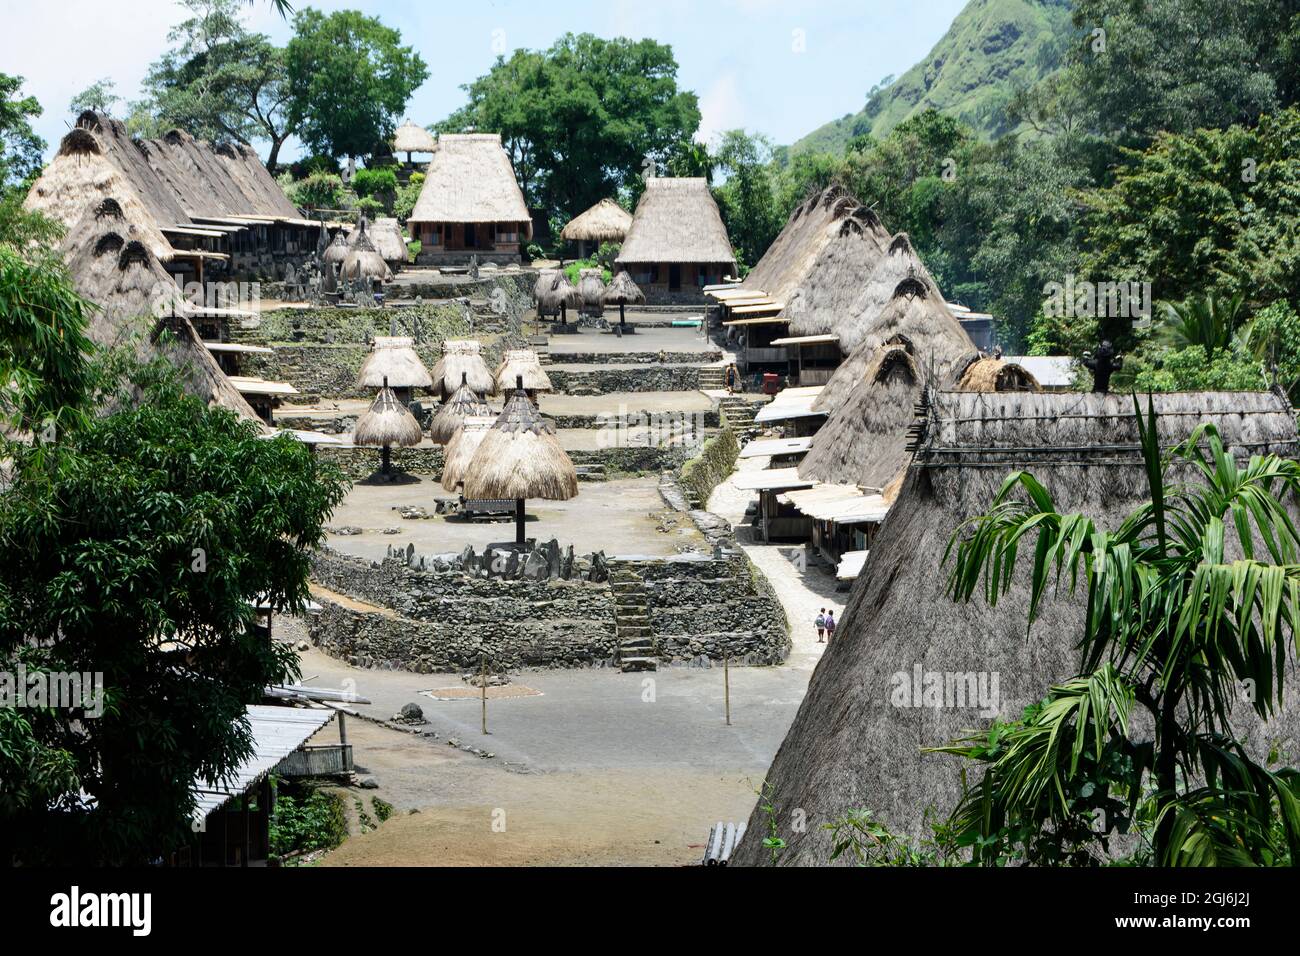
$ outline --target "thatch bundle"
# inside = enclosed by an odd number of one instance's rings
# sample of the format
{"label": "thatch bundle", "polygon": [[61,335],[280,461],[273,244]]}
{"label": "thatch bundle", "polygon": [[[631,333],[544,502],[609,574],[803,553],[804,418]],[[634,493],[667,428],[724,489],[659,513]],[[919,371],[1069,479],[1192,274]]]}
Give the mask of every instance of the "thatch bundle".
{"label": "thatch bundle", "polygon": [[882,490],[904,471],[910,459],[908,432],[915,420],[915,405],[920,398],[925,384],[913,357],[903,344],[884,344],[871,352],[864,375],[813,437],[811,449],[798,466],[800,478],[830,483],[856,484],[868,489]]}
{"label": "thatch bundle", "polygon": [[559,316],[563,310],[579,307],[581,300],[578,291],[568,280],[562,270],[544,269],[539,275],[534,288],[538,316],[554,315]]}
{"label": "thatch bundle", "polygon": [[130,342],[139,358],[146,361],[158,353],[182,370],[188,391],[210,404],[229,409],[241,417],[260,422],[255,412],[231,383],[202,342],[186,315],[187,308],[180,289],[125,218],[122,205],[112,197],[103,197],[89,207],[65,238],[61,248],[77,293],[99,307],[92,316],[87,332],[90,339],[107,348]]}
{"label": "thatch bundle", "polygon": [[373,350],[367,358],[360,371],[358,385],[368,388],[380,388],[386,383],[396,389],[430,388],[434,381],[413,347],[413,339],[406,337],[376,337]]}
{"label": "thatch bundle", "polygon": [[645,302],[645,295],[632,279],[630,274],[626,270],[616,273],[604,292],[604,300],[606,304],[640,304]]}
{"label": "thatch bundle", "polygon": [[603,316],[603,310],[605,287],[602,270],[598,268],[580,270],[578,289],[582,312],[590,316]]}
{"label": "thatch bundle", "polygon": [[551,391],[553,387],[549,378],[541,366],[537,354],[529,349],[513,349],[507,351],[502,361],[495,370],[494,375],[498,393],[505,394],[522,379],[522,388],[530,392]]}
{"label": "thatch bundle", "polygon": [[462,488],[470,464],[478,448],[495,422],[495,416],[468,417],[445,445],[442,484],[447,491],[456,492]]}
{"label": "thatch bundle", "polygon": [[601,243],[605,242],[620,243],[624,240],[631,226],[633,217],[613,200],[606,197],[571,220],[561,231],[561,238],[567,241]]}
{"label": "thatch bundle", "polygon": [[391,266],[404,264],[408,258],[408,251],[405,238],[398,220],[391,217],[376,218],[370,231],[370,237],[380,255]]}
{"label": "thatch bundle", "polygon": [[[854,808],[869,808],[892,830],[917,836],[928,807],[946,816],[963,792],[961,759],[920,752],[987,725],[992,715],[978,705],[898,706],[895,694],[900,685],[911,687],[916,667],[932,675],[984,675],[986,690],[995,674],[999,681],[993,707],[1008,720],[1079,669],[1077,643],[1085,613],[1085,589],[1071,596],[1067,586],[1044,594],[1041,618],[1026,632],[1030,554],[1023,555],[1016,578],[994,608],[980,598],[957,604],[946,593],[945,547],[962,522],[986,510],[1009,471],[1025,468],[1044,484],[1061,512],[1081,511],[1111,529],[1149,496],[1130,396],[1112,394],[939,392],[921,420],[923,435],[901,491],[872,545],[866,564],[856,581],[838,631],[814,673],[797,715],[766,776],[772,813],[757,807],[732,863],[764,866],[772,861],[763,839],[774,835],[788,844],[777,856],[778,865],[827,864],[834,838],[823,826]],[[1214,424],[1239,462],[1253,454],[1274,453],[1294,458],[1300,449],[1294,414],[1284,398],[1270,393],[1167,393],[1154,395],[1160,441],[1166,450],[1206,422]],[[1300,689],[1292,678],[1279,724],[1264,727],[1245,704],[1232,713],[1233,728],[1253,751],[1266,753],[1270,740],[1295,739]],[[792,830],[793,809],[800,808],[807,826]],[[1032,552],[1032,538],[1020,550]]]}
{"label": "thatch bundle", "polygon": [[670,262],[675,263],[734,264],[735,258],[726,229],[705,178],[655,177],[645,180],[645,189],[637,205],[633,220],[616,261],[625,264]]}
{"label": "thatch bundle", "polygon": [[433,153],[437,148],[437,142],[431,132],[407,119],[395,132],[392,146],[394,153]]}
{"label": "thatch bundle", "polygon": [[492,410],[488,403],[467,384],[467,374],[463,373],[462,383],[448,400],[443,402],[433,417],[430,427],[430,437],[435,443],[447,445],[458,432],[464,423],[471,418],[491,415]]}
{"label": "thatch bundle", "polygon": [[968,364],[960,377],[957,388],[963,391],[995,392],[1014,391],[1042,391],[1036,378],[1021,365],[992,356],[980,356]]}
{"label": "thatch bundle", "polygon": [[[876,349],[893,339],[907,344],[919,369],[941,386],[952,381],[955,373],[976,351],[966,332],[947,307],[928,273],[903,274],[881,307],[861,313],[853,323],[857,344],[827,382],[813,406],[814,410],[831,413],[840,405],[863,377]],[[893,274],[898,266],[883,263],[879,269]],[[841,349],[848,329],[846,324],[841,331]],[[878,291],[871,289],[873,300]]]}
{"label": "thatch bundle", "polygon": [[472,499],[527,499],[568,500],[578,493],[576,471],[570,459],[557,440],[549,423],[544,420],[523,389],[517,387],[494,424],[474,454],[464,480],[465,496]]}
{"label": "thatch bundle", "polygon": [[392,271],[377,250],[367,233],[367,221],[362,218],[359,228],[348,242],[348,250],[343,260],[340,272],[340,279],[359,279],[372,281],[388,281],[392,276]]}
{"label": "thatch bundle", "polygon": [[64,136],[57,153],[30,190],[23,206],[30,211],[39,212],[61,223],[69,230],[77,226],[87,210],[107,201],[117,205],[122,220],[136,228],[138,238],[145,243],[155,257],[165,262],[172,258],[174,251],[141,198],[105,151],[100,139],[90,130],[77,127]]}
{"label": "thatch bundle", "polygon": [[467,383],[469,388],[480,395],[485,395],[496,390],[496,379],[482,358],[480,342],[474,340],[444,340],[443,345],[443,354],[432,370],[432,383],[430,388],[438,391],[445,400],[463,382]]}
{"label": "thatch bundle", "polygon": [[418,423],[405,404],[399,401],[391,388],[385,382],[369,409],[359,417],[353,432],[353,443],[362,446],[380,446],[386,449],[392,445],[413,446],[421,442],[423,433]]}

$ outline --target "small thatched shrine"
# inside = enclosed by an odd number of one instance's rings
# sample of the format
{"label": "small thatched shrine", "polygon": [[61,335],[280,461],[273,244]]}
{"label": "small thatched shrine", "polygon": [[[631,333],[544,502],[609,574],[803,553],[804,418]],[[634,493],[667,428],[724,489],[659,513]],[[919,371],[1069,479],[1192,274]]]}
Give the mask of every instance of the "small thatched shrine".
{"label": "small thatched shrine", "polygon": [[463,383],[468,384],[469,388],[481,396],[494,392],[497,388],[494,374],[487,366],[482,356],[480,343],[476,340],[444,340],[443,345],[443,355],[433,368],[431,389],[438,391],[445,401]]}
{"label": "small thatched shrine", "polygon": [[553,388],[552,383],[544,370],[536,353],[529,349],[513,349],[507,351],[501,363],[494,372],[497,393],[507,395],[512,387],[522,388],[535,403],[537,392],[550,392]]}
{"label": "small thatched shrine", "polygon": [[578,244],[578,258],[586,258],[589,244],[598,249],[602,243],[622,243],[630,229],[633,219],[632,215],[611,199],[606,197],[568,222],[561,232],[561,240]]}
{"label": "small thatched shrine", "polygon": [[629,304],[641,304],[645,302],[645,296],[627,272],[621,272],[616,274],[604,291],[604,302],[611,305],[617,304],[619,308],[619,325],[625,332],[627,329],[625,318],[625,306]]}
{"label": "small thatched shrine", "polygon": [[358,379],[358,385],[365,388],[381,388],[386,384],[393,389],[399,399],[406,405],[412,400],[414,388],[430,389],[434,380],[414,349],[414,340],[408,337],[384,337],[376,336],[372,351],[361,368]]}
{"label": "small thatched shrine", "polygon": [[381,474],[387,476],[391,474],[391,445],[407,447],[418,445],[424,436],[419,424],[404,403],[400,401],[385,381],[370,408],[359,417],[353,432],[354,445],[381,447]]}
{"label": "small thatched shrine", "polygon": [[394,153],[405,153],[407,166],[412,164],[411,153],[417,153],[430,154],[436,151],[438,143],[431,132],[408,119],[395,130],[392,146]]}
{"label": "small thatched shrine", "polygon": [[468,373],[462,372],[462,383],[448,400],[443,402],[434,415],[430,427],[430,437],[433,442],[446,446],[470,418],[488,416],[492,414],[492,410],[488,403],[468,385]]}
{"label": "small thatched shrine", "polygon": [[335,264],[341,269],[349,250],[348,240],[344,230],[340,229],[335,234],[333,239],[327,247],[322,257],[322,261],[327,269]]}
{"label": "small thatched shrine", "polygon": [[704,178],[655,177],[647,179],[631,225],[616,261],[617,271],[629,271],[650,302],[704,302],[704,287],[721,281],[736,272],[735,256],[720,213]]}
{"label": "small thatched shrine", "polygon": [[340,270],[340,278],[344,280],[363,280],[374,284],[389,281],[392,277],[392,272],[368,235],[366,219],[362,218],[358,230],[348,241],[348,248]]}
{"label": "small thatched shrine", "polygon": [[571,284],[562,270],[546,269],[541,271],[535,283],[534,292],[538,317],[551,316],[560,317],[562,323],[567,322],[567,313],[569,309],[578,309],[581,304],[581,298],[576,288]]}
{"label": "small thatched shrine", "polygon": [[605,284],[603,280],[603,271],[598,268],[580,270],[578,288],[581,312],[587,316],[598,317],[603,315]]}
{"label": "small thatched shrine", "polygon": [[[1084,617],[1086,588],[1071,597],[1067,586],[1044,594],[1039,620],[1027,631],[1028,560],[1020,566],[1010,588],[992,608],[985,600],[957,603],[946,592],[945,548],[965,521],[986,511],[1009,472],[1026,469],[1046,487],[1061,512],[1081,512],[1113,528],[1149,496],[1131,396],[1110,393],[931,392],[915,424],[916,449],[896,501],[885,520],[854,586],[839,629],[813,674],[806,696],[765,778],[765,800],[775,812],[756,807],[732,864],[770,865],[773,853],[762,843],[769,835],[786,841],[775,862],[781,866],[825,865],[830,859],[834,836],[823,827],[857,808],[869,809],[890,829],[916,837],[925,831],[924,815],[931,809],[943,819],[963,792],[962,760],[921,750],[946,744],[998,717],[1009,720],[1079,669],[1077,643]],[[1155,394],[1159,443],[1166,450],[1185,440],[1201,423],[1212,423],[1241,464],[1253,454],[1275,453],[1292,459],[1300,450],[1294,413],[1284,397],[1270,392]],[[964,706],[898,706],[893,691],[919,673],[983,676],[986,691],[997,675],[996,691],[981,703],[972,691]],[[1279,725],[1263,725],[1246,705],[1230,716],[1249,748],[1266,754],[1270,740],[1296,737],[1294,704]],[[806,825],[795,829],[796,809]]]}
{"label": "small thatched shrine", "polygon": [[442,485],[448,492],[458,492],[462,490],[468,468],[479,446],[496,420],[496,416],[468,417],[445,445]]}
{"label": "small thatched shrine", "polygon": [[464,497],[473,500],[515,500],[516,542],[521,548],[525,543],[525,499],[566,500],[578,495],[577,470],[555,436],[553,427],[544,420],[525,391],[521,375],[502,412],[475,452],[464,479]]}
{"label": "small thatched shrine", "polygon": [[369,231],[369,235],[378,252],[393,271],[398,271],[408,260],[408,251],[406,241],[398,220],[391,217],[381,217],[375,219]]}
{"label": "small thatched shrine", "polygon": [[1014,391],[1042,391],[1037,379],[1022,365],[1005,360],[997,356],[985,356],[981,355],[969,363],[961,374],[956,388],[963,391],[999,392]]}

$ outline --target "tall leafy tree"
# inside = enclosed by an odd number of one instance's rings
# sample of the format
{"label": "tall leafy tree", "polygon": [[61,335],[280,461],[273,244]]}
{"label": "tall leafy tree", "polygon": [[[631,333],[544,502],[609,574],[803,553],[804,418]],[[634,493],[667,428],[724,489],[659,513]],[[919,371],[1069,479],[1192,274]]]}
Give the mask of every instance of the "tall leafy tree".
{"label": "tall leafy tree", "polygon": [[430,74],[424,60],[409,46],[402,46],[400,32],[383,24],[380,20],[349,9],[327,15],[307,7],[294,17],[295,34],[284,50],[292,114],[301,119],[298,135],[313,151],[334,157],[362,157],[389,137],[412,94]]}
{"label": "tall leafy tree", "polygon": [[43,109],[34,97],[24,97],[21,93],[23,78],[0,73],[0,190],[12,188],[37,174],[42,166],[42,154],[46,143],[32,129],[31,120],[40,115]]}
{"label": "tall leafy tree", "polygon": [[771,169],[772,150],[770,142],[763,136],[737,129],[724,132],[712,152],[715,166],[724,180],[714,191],[731,242],[742,262],[749,266],[755,264],[775,238],[785,222],[777,217],[776,200]]}
{"label": "tall leafy tree", "polygon": [[72,97],[69,103],[69,111],[75,115],[87,110],[108,114],[112,112],[114,105],[121,100],[114,92],[116,83],[110,78],[105,77],[96,81]]}
{"label": "tall leafy tree", "polygon": [[605,39],[588,34],[567,34],[545,51],[516,50],[509,58],[500,57],[489,72],[465,87],[470,102],[438,125],[442,131],[460,132],[470,127],[501,134],[530,205],[541,206],[567,219],[602,199],[630,189],[650,166],[662,169],[669,159],[680,155],[680,144],[692,141],[700,119],[696,95],[677,89],[677,65],[670,47],[651,40]]}

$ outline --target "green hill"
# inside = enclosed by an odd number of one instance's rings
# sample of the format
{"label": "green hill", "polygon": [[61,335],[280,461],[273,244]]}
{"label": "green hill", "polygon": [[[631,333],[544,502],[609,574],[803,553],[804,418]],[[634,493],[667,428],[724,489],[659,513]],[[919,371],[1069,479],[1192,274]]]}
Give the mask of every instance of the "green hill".
{"label": "green hill", "polygon": [[860,112],[829,122],[792,145],[791,152],[809,150],[841,152],[852,137],[864,131],[881,138],[904,120],[931,107],[962,119],[988,138],[995,138],[1008,131],[1001,112],[1017,87],[1030,85],[1057,68],[1070,27],[1070,0],[970,0],[929,55],[895,82],[876,93]]}

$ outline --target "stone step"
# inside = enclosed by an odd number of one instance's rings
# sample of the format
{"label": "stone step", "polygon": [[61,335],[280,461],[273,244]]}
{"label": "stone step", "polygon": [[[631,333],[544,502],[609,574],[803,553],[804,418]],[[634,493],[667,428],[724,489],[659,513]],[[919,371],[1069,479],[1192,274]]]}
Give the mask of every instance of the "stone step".
{"label": "stone step", "polygon": [[637,639],[649,639],[653,637],[653,631],[651,627],[647,626],[634,626],[628,627],[616,626],[616,636],[619,638],[620,642]]}
{"label": "stone step", "polygon": [[651,657],[625,657],[620,660],[620,667],[622,671],[627,672],[656,671],[658,663],[657,658]]}

